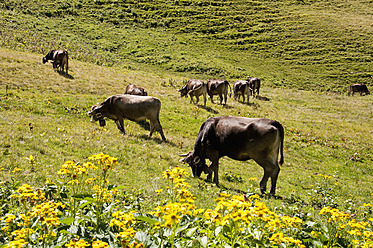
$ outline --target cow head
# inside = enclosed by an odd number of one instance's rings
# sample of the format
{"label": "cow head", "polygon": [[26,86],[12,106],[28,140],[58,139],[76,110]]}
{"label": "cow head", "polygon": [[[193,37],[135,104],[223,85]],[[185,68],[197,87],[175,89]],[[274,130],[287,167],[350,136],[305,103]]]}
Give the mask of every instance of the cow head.
{"label": "cow head", "polygon": [[43,57],[42,60],[43,64],[44,64],[48,61],[46,57]]}
{"label": "cow head", "polygon": [[187,85],[184,85],[181,89],[177,90],[180,92],[182,98],[183,97],[185,96],[186,98],[188,93]]}
{"label": "cow head", "polygon": [[100,111],[100,106],[98,106],[94,105],[93,107],[92,105],[91,111],[90,111],[86,114],[91,117],[91,122],[93,123],[99,120],[100,126],[105,126],[106,124],[104,117]]}
{"label": "cow head", "polygon": [[209,168],[205,163],[204,159],[202,159],[198,156],[194,155],[194,153],[193,152],[189,152],[186,154],[180,155],[181,157],[185,157],[184,158],[180,160],[180,162],[189,164],[190,168],[191,167],[193,175],[193,177],[200,177],[203,171],[205,174],[209,174],[210,173],[210,169]]}

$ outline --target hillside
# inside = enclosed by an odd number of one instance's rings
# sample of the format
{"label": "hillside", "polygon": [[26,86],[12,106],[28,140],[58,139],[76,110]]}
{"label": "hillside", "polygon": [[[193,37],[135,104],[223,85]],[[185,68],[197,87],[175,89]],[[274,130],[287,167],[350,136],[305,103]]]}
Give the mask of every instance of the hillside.
{"label": "hillside", "polygon": [[[228,115],[250,117],[265,117],[277,120],[285,126],[285,163],[281,170],[278,182],[278,194],[287,201],[298,199],[307,207],[317,207],[326,204],[348,207],[350,200],[358,204],[372,201],[371,188],[373,162],[371,142],[373,137],[372,96],[352,97],[314,92],[274,88],[264,86],[261,91],[262,100],[250,98],[250,105],[240,103],[229,97],[227,106],[213,104],[208,100],[206,109],[189,103],[189,98],[181,98],[177,91],[182,85],[184,78],[169,74],[104,67],[70,59],[70,77],[65,77],[53,71],[50,63],[42,64],[40,55],[0,49],[0,126],[0,168],[5,169],[0,180],[10,180],[15,167],[22,168],[22,182],[37,186],[43,185],[47,179],[56,180],[56,172],[66,160],[84,162],[90,155],[102,152],[118,158],[119,165],[110,179],[111,183],[125,186],[126,192],[143,191],[143,208],[159,204],[154,197],[154,191],[163,186],[162,171],[177,166],[190,170],[187,166],[179,163],[179,155],[191,151],[200,126],[208,117]],[[113,121],[108,120],[105,128],[91,122],[86,114],[92,105],[102,102],[106,97],[123,92],[127,83],[134,83],[147,89],[150,95],[158,97],[162,103],[160,119],[168,142],[162,142],[157,132],[148,140],[148,127],[125,120],[126,135],[122,137]],[[238,193],[257,192],[263,171],[254,161],[242,162],[224,158],[220,162],[221,189],[198,179],[186,178],[192,185],[191,191],[197,198],[197,204],[201,206],[212,206],[215,194],[221,190]],[[318,174],[331,176],[333,184],[326,186],[319,183]],[[27,159],[31,155],[35,158],[36,164],[30,167]],[[325,198],[319,198],[319,194],[331,194]],[[277,206],[276,200],[268,203]]]}
{"label": "hillside", "polygon": [[269,86],[316,90],[346,92],[349,83],[361,82],[372,86],[372,72],[373,30],[372,21],[373,5],[372,1],[354,0],[335,0],[326,2],[321,0],[285,1],[223,1],[219,0],[137,1],[104,0],[86,1],[76,0],[54,1],[41,0],[26,1],[15,0],[0,2],[0,46],[45,55],[51,48],[62,47],[68,49],[73,59],[108,66],[117,65],[128,69],[159,70],[201,78],[214,77],[223,77],[231,81],[249,76],[258,76]]}

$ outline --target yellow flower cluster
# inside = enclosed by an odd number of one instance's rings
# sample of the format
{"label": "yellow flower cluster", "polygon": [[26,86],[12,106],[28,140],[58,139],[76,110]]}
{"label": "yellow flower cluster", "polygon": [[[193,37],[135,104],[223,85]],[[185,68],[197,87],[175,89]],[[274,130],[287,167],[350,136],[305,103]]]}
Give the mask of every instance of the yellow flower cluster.
{"label": "yellow flower cluster", "polygon": [[11,195],[12,198],[17,198],[22,202],[24,202],[28,201],[33,204],[34,203],[37,201],[44,201],[45,199],[45,194],[40,191],[42,190],[37,190],[34,192],[30,185],[26,184],[24,184],[17,189],[15,194]]}
{"label": "yellow flower cluster", "polygon": [[52,226],[56,226],[60,225],[60,221],[58,217],[58,207],[64,208],[65,207],[62,203],[58,202],[57,203],[53,202],[45,202],[43,203],[38,205],[32,208],[31,215],[33,217],[39,217],[40,220],[42,225]]}
{"label": "yellow flower cluster", "polygon": [[95,184],[92,188],[96,195],[96,198],[100,199],[105,202],[112,202],[113,197],[117,194],[118,194],[118,191],[114,189],[115,190],[109,190],[106,188],[96,185]]}
{"label": "yellow flower cluster", "polygon": [[65,244],[65,247],[76,248],[82,248],[90,246],[91,245],[87,242],[83,240],[72,239],[68,244]]}
{"label": "yellow flower cluster", "polygon": [[280,245],[281,244],[291,245],[302,248],[304,248],[307,246],[304,246],[300,240],[296,240],[290,237],[284,237],[283,233],[279,232],[274,234],[268,239],[272,242],[272,243]]}
{"label": "yellow flower cluster", "polygon": [[92,244],[92,248],[109,248],[109,244],[100,240],[96,241],[95,240]]}
{"label": "yellow flower cluster", "polygon": [[355,247],[363,247],[367,248],[369,247],[373,247],[373,237],[372,226],[369,222],[361,221],[359,222],[354,219],[351,219],[350,215],[339,210],[331,207],[327,207],[322,209],[319,213],[321,215],[329,215],[328,222],[332,222],[339,227],[339,230],[345,230],[347,234],[351,235],[355,238],[353,241]]}
{"label": "yellow flower cluster", "polygon": [[130,226],[135,223],[135,216],[131,213],[126,213],[119,211],[112,214],[113,218],[108,226],[113,227],[115,226],[118,227],[120,231],[117,235],[117,238],[119,238],[121,243],[122,247],[131,247],[140,248],[145,247],[144,244],[140,243],[139,244],[135,242],[131,243],[130,242],[130,238],[134,237],[136,235],[136,231]]}
{"label": "yellow flower cluster", "polygon": [[188,174],[185,169],[178,167],[176,167],[171,170],[167,170],[163,172],[163,178],[166,178],[173,184],[178,188],[190,188],[190,185],[185,182],[185,179],[183,179],[183,176],[187,176]]}
{"label": "yellow flower cluster", "polygon": [[93,155],[87,159],[94,161],[95,161],[100,165],[102,165],[102,169],[105,174],[108,170],[114,168],[112,167],[118,164],[117,158],[112,157],[108,155],[102,153],[98,153],[100,154]]}
{"label": "yellow flower cluster", "polygon": [[328,175],[318,174],[317,175],[326,179],[332,179],[333,177]]}
{"label": "yellow flower cluster", "polygon": [[332,207],[328,206],[329,207],[324,207],[324,208],[320,210],[319,215],[328,215],[329,217],[328,222],[341,222],[346,220],[350,218],[350,215]]}

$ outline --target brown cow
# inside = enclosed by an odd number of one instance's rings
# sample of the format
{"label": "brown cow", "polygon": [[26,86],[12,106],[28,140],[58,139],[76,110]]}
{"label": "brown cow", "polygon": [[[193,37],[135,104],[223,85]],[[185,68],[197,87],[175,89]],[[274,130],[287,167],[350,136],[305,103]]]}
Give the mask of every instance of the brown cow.
{"label": "brown cow", "polygon": [[243,99],[243,103],[245,103],[245,96],[247,96],[247,103],[249,103],[250,88],[247,80],[239,80],[235,82],[233,86],[234,99],[239,101],[241,95]]}
{"label": "brown cow", "polygon": [[247,81],[249,82],[249,85],[251,93],[253,96],[254,97],[260,96],[259,95],[259,93],[261,81],[259,78],[255,77],[248,77]]}
{"label": "brown cow", "polygon": [[216,80],[212,79],[208,79],[210,80],[207,80],[207,92],[210,97],[212,103],[214,103],[213,98],[214,95],[219,95],[220,99],[220,104],[222,104],[223,100],[223,96],[224,98],[224,104],[226,104],[227,100],[228,89],[230,86],[227,80],[220,79]]}
{"label": "brown cow", "polygon": [[148,95],[145,89],[141,87],[139,87],[135,85],[130,83],[129,86],[128,84],[124,93],[125,94],[135,95],[142,96],[146,96]]}
{"label": "brown cow", "polygon": [[189,95],[191,99],[191,103],[194,103],[193,98],[194,97],[196,97],[196,101],[195,104],[198,104],[200,95],[203,95],[204,101],[204,107],[206,107],[206,103],[207,85],[201,80],[197,80],[191,79],[187,81],[187,82],[179,91],[181,95],[181,97],[186,97]]}
{"label": "brown cow", "polygon": [[103,126],[105,125],[104,117],[114,120],[119,130],[125,134],[124,124],[123,120],[126,119],[133,121],[142,121],[148,119],[150,122],[150,131],[149,138],[155,130],[159,132],[163,140],[166,141],[161,125],[159,121],[159,116],[161,105],[160,100],[154,97],[146,96],[140,96],[124,94],[122,95],[114,95],[109,97],[103,102],[98,106],[93,106],[91,111],[89,111],[87,115],[91,117],[91,122],[100,121],[100,125]]}
{"label": "brown cow", "polygon": [[353,96],[355,92],[360,92],[360,95],[363,95],[364,92],[365,95],[369,95],[370,93],[370,92],[365,84],[351,84],[349,88],[348,95],[349,97],[351,93],[351,91]]}
{"label": "brown cow", "polygon": [[[270,194],[274,195],[276,190],[276,183],[280,169],[279,164],[283,164],[283,152],[284,130],[283,126],[278,121],[262,118],[226,117],[212,117],[206,120],[201,126],[194,147],[193,151],[181,156],[186,156],[179,162],[187,163],[192,167],[193,176],[199,177],[203,171],[208,174],[207,179],[210,181],[214,172],[214,183],[219,184],[218,173],[218,163],[220,158],[226,156],[235,160],[244,161],[252,159],[258,163],[264,170],[264,175],[260,183],[260,188],[263,195],[266,191],[266,185],[270,176],[271,180],[271,185]],[[206,165],[206,158],[211,161],[210,167]],[[280,151],[280,161],[277,160]]]}
{"label": "brown cow", "polygon": [[44,64],[50,60],[53,61],[53,68],[56,72],[59,66],[60,70],[60,71],[64,72],[65,65],[66,67],[66,74],[68,74],[68,52],[65,50],[57,49],[59,50],[50,50],[46,56],[42,59],[43,64]]}

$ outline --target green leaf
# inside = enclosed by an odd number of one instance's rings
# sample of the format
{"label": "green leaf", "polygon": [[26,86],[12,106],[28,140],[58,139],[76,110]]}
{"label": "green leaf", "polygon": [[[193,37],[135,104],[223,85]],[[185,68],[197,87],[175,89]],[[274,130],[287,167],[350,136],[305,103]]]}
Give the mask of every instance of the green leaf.
{"label": "green leaf", "polygon": [[154,224],[159,222],[159,221],[152,219],[146,216],[137,216],[136,218],[137,220],[141,220],[146,222],[151,225],[155,225]]}
{"label": "green leaf", "polygon": [[208,239],[207,236],[205,236],[200,239],[200,244],[204,247],[206,247],[208,243]]}
{"label": "green leaf", "polygon": [[190,229],[189,229],[186,234],[187,237],[188,235],[188,237],[192,236],[197,229],[199,227],[195,227]]}
{"label": "green leaf", "polygon": [[60,222],[66,225],[71,225],[74,221],[75,219],[71,217],[67,217],[67,218],[60,219]]}

